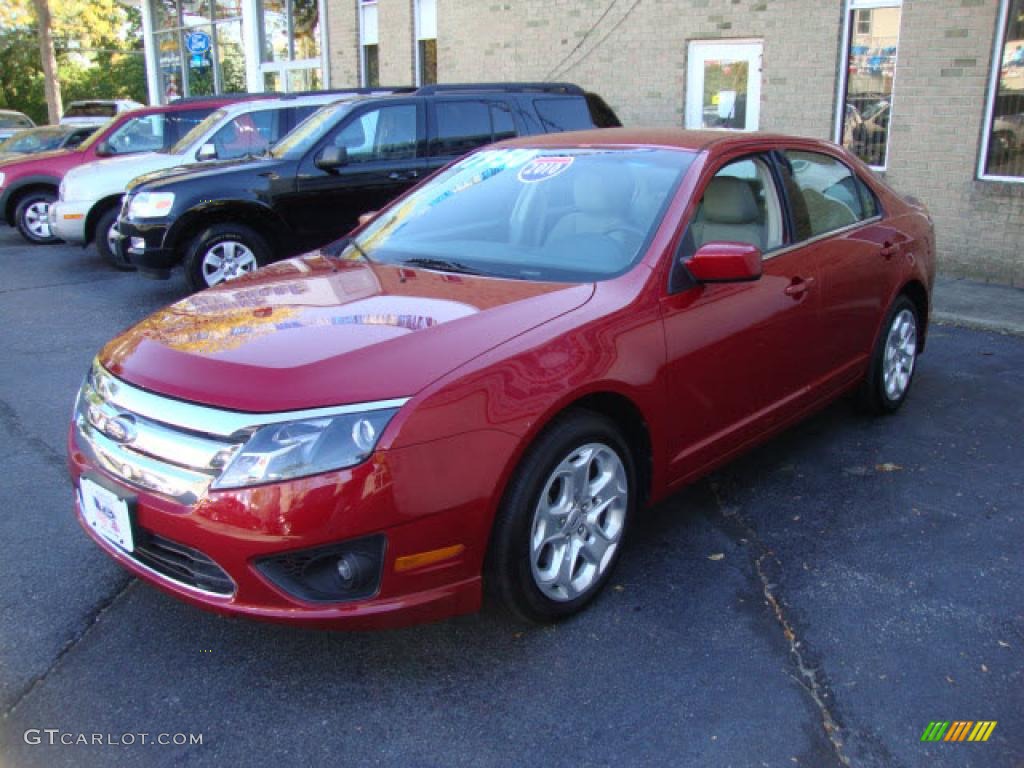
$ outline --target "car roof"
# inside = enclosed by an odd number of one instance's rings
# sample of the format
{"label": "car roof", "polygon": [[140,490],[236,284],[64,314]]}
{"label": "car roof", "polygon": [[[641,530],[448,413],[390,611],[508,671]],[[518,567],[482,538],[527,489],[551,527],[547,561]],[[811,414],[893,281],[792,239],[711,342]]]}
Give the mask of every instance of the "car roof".
{"label": "car roof", "polygon": [[691,130],[675,128],[604,128],[537,135],[504,141],[498,146],[554,148],[593,147],[656,147],[694,151],[701,151],[753,144],[787,143],[796,140],[802,143],[812,142],[824,145],[828,142],[768,133],[715,130]]}
{"label": "car roof", "polygon": [[270,98],[238,101],[223,106],[227,113],[260,111],[270,109],[280,109],[295,105],[325,105],[348,100],[352,98],[339,93],[308,94],[306,95],[300,94],[279,96]]}

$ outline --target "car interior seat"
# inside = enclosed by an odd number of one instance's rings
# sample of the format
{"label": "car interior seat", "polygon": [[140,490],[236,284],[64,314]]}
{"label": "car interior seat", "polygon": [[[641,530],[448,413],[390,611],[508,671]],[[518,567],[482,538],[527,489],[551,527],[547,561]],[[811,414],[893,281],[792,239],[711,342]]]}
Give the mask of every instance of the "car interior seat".
{"label": "car interior seat", "polygon": [[760,249],[764,249],[765,235],[763,220],[753,191],[747,181],[734,177],[718,176],[710,181],[704,194],[698,215],[693,225],[696,248],[708,242],[723,241],[749,243]]}
{"label": "car interior seat", "polygon": [[[546,238],[547,242],[577,235],[608,235],[620,240],[624,239],[623,230],[628,234],[636,229],[629,219],[634,191],[634,182],[631,176],[623,178],[621,170],[617,172],[619,176],[613,183],[597,167],[578,170],[572,181],[572,195],[574,203],[574,210],[562,216],[554,226]],[[538,184],[552,183],[545,181]]]}

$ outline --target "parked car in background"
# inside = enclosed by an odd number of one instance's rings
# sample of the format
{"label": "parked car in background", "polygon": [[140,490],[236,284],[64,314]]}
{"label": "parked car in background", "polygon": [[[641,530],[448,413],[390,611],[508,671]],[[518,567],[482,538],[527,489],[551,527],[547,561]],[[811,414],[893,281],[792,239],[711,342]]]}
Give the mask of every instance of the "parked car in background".
{"label": "parked car in background", "polygon": [[[114,251],[115,226],[125,190],[131,181],[141,175],[186,164],[263,154],[273,144],[309,115],[325,104],[344,98],[337,93],[330,92],[308,95],[299,94],[241,102],[220,107],[168,148],[144,147],[158,150],[135,153],[127,157],[104,158],[79,166],[65,174],[59,190],[59,199],[49,208],[49,223],[52,234],[63,241],[84,246],[95,240],[99,253],[118,267],[129,267]],[[146,143],[144,139],[135,141],[135,147]]]}
{"label": "parked car in background", "polygon": [[0,140],[6,139],[15,134],[26,129],[35,127],[35,123],[26,115],[20,112],[9,110],[0,110]]}
{"label": "parked car in background", "polygon": [[26,129],[18,132],[0,142],[0,161],[31,154],[61,149],[74,149],[99,129],[93,126],[59,126],[43,126]]}
{"label": "parked car in background", "polygon": [[355,225],[360,214],[381,207],[426,176],[472,149],[506,138],[618,124],[613,111],[597,96],[570,84],[507,83],[428,86],[413,92],[354,99],[327,107],[309,119],[265,155],[202,167],[188,166],[138,180],[132,188],[114,239],[129,261],[151,276],[166,277],[172,267],[183,263],[188,284],[194,291],[253,270],[259,265],[328,243]]}
{"label": "parked car in background", "polygon": [[[192,296],[149,317],[105,346],[82,385],[70,427],[68,452],[78,521],[100,548],[138,577],[190,603],[223,613],[316,626],[373,628],[437,619],[478,609],[486,587],[516,613],[532,621],[553,621],[580,611],[607,584],[638,512],[848,391],[875,413],[895,412],[906,399],[925,340],[935,268],[934,237],[927,211],[897,195],[848,152],[826,141],[752,134],[614,129],[523,138],[477,151],[392,203],[351,235],[322,249]],[[856,191],[854,203],[829,196],[832,189]]]}
{"label": "parked car in background", "polygon": [[70,103],[59,121],[61,125],[102,125],[118,114],[143,107],[145,105],[135,101],[123,99],[115,100],[88,100],[74,101]]}
{"label": "parked car in background", "polygon": [[101,127],[75,150],[56,150],[0,162],[0,213],[7,224],[16,227],[27,241],[35,245],[59,242],[50,231],[48,219],[49,205],[57,199],[59,185],[68,170],[98,159],[128,154],[170,146],[218,107],[243,99],[256,98],[244,95],[182,99],[165,106],[149,107],[122,113]]}

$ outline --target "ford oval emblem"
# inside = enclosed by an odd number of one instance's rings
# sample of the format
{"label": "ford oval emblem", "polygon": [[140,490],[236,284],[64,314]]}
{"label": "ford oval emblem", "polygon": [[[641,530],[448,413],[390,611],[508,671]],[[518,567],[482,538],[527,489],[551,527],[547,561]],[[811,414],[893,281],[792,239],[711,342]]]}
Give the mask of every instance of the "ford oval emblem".
{"label": "ford oval emblem", "polygon": [[118,443],[123,444],[131,443],[137,437],[137,431],[134,419],[131,415],[122,414],[114,418],[107,420],[103,426],[103,431],[106,436]]}

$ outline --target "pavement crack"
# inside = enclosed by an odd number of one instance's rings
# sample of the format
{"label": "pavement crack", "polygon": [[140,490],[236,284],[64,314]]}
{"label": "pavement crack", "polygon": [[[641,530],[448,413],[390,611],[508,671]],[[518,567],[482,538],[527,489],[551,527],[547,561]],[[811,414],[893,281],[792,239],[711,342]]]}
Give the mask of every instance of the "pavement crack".
{"label": "pavement crack", "polygon": [[119,599],[123,597],[136,582],[134,578],[128,576],[117,590],[112,594],[98,603],[87,615],[81,628],[70,637],[63,645],[50,665],[41,673],[32,678],[15,697],[12,703],[3,713],[0,719],[7,720],[32,693],[39,686],[54,672],[68,654],[76,648],[88,635],[104,615]]}
{"label": "pavement crack", "polygon": [[840,727],[829,706],[827,686],[818,669],[808,662],[803,643],[799,638],[792,621],[788,618],[783,602],[777,594],[775,585],[769,577],[765,564],[770,558],[781,566],[780,562],[773,552],[760,538],[753,526],[742,517],[735,508],[728,508],[722,503],[717,484],[709,479],[708,484],[718,512],[727,526],[734,528],[740,539],[746,541],[758,554],[752,560],[754,571],[760,584],[764,598],[788,645],[788,651],[796,670],[795,680],[807,693],[819,712],[823,730],[839,763],[847,768],[851,766],[850,760],[844,753]]}
{"label": "pavement crack", "polygon": [[5,289],[0,289],[0,295],[63,287],[115,280],[120,277],[117,275],[110,275],[82,280],[74,280],[52,283],[41,285],[34,285]]}
{"label": "pavement crack", "polygon": [[0,399],[0,425],[8,434],[9,438],[15,438],[23,444],[37,451],[50,464],[62,469],[65,465],[65,457],[60,451],[56,450],[45,441],[28,430],[12,406],[4,400]]}

